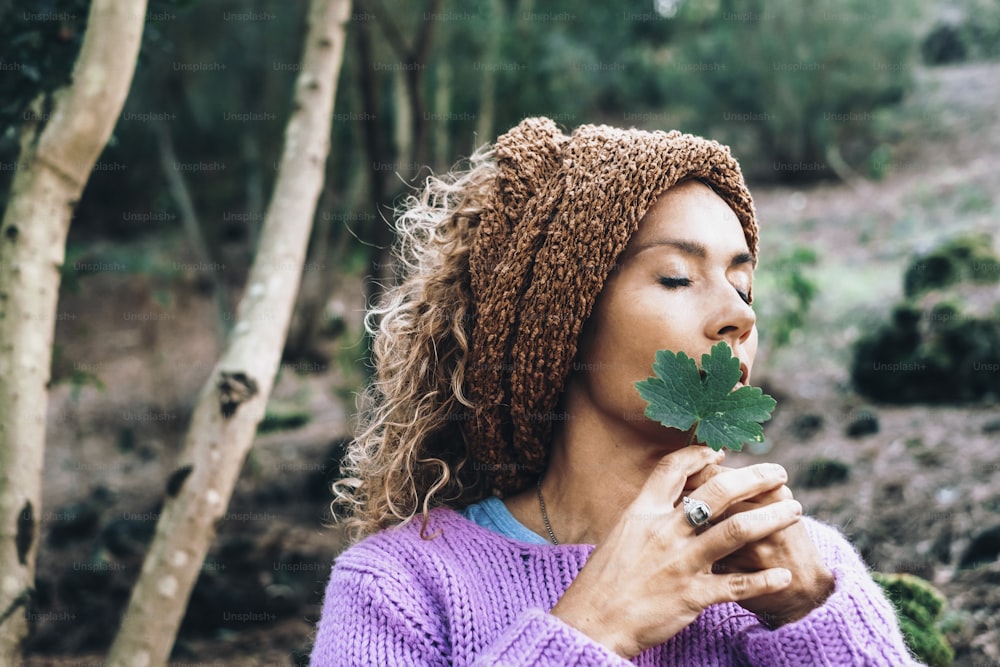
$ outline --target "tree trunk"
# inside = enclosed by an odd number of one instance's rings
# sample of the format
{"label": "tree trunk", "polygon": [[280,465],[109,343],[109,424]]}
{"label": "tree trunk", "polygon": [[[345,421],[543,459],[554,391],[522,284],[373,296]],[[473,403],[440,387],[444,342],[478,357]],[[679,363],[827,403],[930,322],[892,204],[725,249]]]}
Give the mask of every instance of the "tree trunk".
{"label": "tree trunk", "polygon": [[[392,72],[392,86],[396,115],[394,129],[396,155],[400,158],[389,175],[395,175],[397,181],[401,178],[408,182],[413,178],[418,167],[413,160],[415,154],[413,129],[419,124],[413,119],[415,105],[410,98],[406,75],[400,71]],[[386,168],[380,164],[378,168]]]}
{"label": "tree trunk", "polygon": [[[39,519],[41,515],[41,475],[44,456],[46,412],[61,265],[65,257],[65,244],[73,209],[119,117],[132,80],[144,26],[146,1],[92,0],[83,43],[73,71],[72,84],[54,92],[52,110],[46,122],[28,122],[20,131],[20,154],[0,232],[0,579],[0,664],[13,665],[21,663],[21,647],[28,630],[25,612],[33,595]],[[35,111],[41,110],[42,99],[35,101]]]}
{"label": "tree trunk", "polygon": [[405,60],[409,66],[404,73],[409,102],[412,107],[411,119],[412,127],[412,152],[409,157],[411,166],[409,179],[412,184],[429,161],[429,122],[423,92],[424,71],[427,66],[431,50],[436,22],[433,17],[438,13],[440,0],[425,0],[424,19],[417,33],[412,51]]}
{"label": "tree trunk", "polygon": [[213,267],[214,262],[204,235],[202,225],[198,217],[187,181],[182,172],[176,169],[177,159],[171,131],[166,123],[157,123],[154,127],[154,132],[157,138],[160,154],[160,160],[169,191],[180,214],[183,230],[199,264],[205,268],[199,268],[199,272],[207,272],[213,294],[217,314],[215,342],[221,348],[228,330],[230,302],[226,286],[219,274]]}
{"label": "tree trunk", "polygon": [[[338,279],[333,266],[328,270],[330,244],[333,216],[328,212],[333,210],[335,197],[332,188],[327,187],[321,196],[319,209],[323,213],[314,217],[312,236],[308,245],[307,260],[303,273],[302,281],[285,348],[286,355],[295,360],[313,362],[316,358],[314,351],[314,344],[322,322],[331,289]],[[324,279],[329,275],[331,280]]]}
{"label": "tree trunk", "polygon": [[499,0],[490,0],[489,5],[493,29],[488,33],[484,61],[488,65],[480,75],[480,104],[473,150],[484,144],[492,141],[496,105],[495,104],[497,70],[495,66],[499,62],[501,47],[501,38],[506,20],[503,3]]}
{"label": "tree trunk", "polygon": [[167,481],[167,496],[158,527],[107,662],[113,667],[154,667],[166,664],[191,592],[215,532],[215,523],[222,519],[272,388],[294,305],[315,208],[323,182],[325,161],[328,154],[334,93],[343,52],[345,25],[350,13],[350,0],[312,0],[301,72],[298,77],[292,115],[287,126],[279,175],[234,327],[220,359],[200,393],[177,466]]}
{"label": "tree trunk", "polygon": [[[449,123],[443,120],[448,117],[451,111],[451,67],[449,59],[445,58],[438,64],[436,73],[437,77],[434,98],[434,112],[438,120],[433,125],[431,144],[431,166],[435,171],[442,172],[449,169],[454,160],[450,157],[449,146]],[[491,70],[487,69],[483,74],[484,77]]]}
{"label": "tree trunk", "polygon": [[[380,83],[375,73],[372,37],[366,22],[360,22],[357,28],[359,64],[360,71],[358,79],[361,90],[363,108],[372,116],[364,121],[364,148],[371,168],[366,170],[370,178],[370,194],[372,219],[366,219],[362,227],[363,238],[370,244],[367,277],[364,286],[365,304],[375,304],[381,292],[379,278],[386,267],[390,266],[393,237],[392,229],[383,219],[383,206],[386,202],[388,189],[386,182],[388,174],[386,166],[393,161],[392,153],[383,136],[386,126],[379,124],[375,117],[380,107],[378,92]],[[409,125],[399,120],[405,113],[405,108],[401,103],[396,105],[397,123],[403,123],[402,131]],[[370,357],[370,339],[366,337],[366,357]],[[400,124],[394,127],[398,136],[400,130]],[[395,155],[405,155],[400,149]],[[366,364],[364,368],[369,369],[371,364]]]}

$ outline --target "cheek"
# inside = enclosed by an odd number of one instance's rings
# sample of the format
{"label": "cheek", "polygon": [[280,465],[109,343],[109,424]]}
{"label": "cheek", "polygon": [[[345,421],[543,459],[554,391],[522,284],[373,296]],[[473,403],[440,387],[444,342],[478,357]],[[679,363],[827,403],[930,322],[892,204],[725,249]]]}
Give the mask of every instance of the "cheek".
{"label": "cheek", "polygon": [[754,325],[748,338],[745,347],[749,356],[749,368],[752,370],[753,365],[758,347],[758,328]]}

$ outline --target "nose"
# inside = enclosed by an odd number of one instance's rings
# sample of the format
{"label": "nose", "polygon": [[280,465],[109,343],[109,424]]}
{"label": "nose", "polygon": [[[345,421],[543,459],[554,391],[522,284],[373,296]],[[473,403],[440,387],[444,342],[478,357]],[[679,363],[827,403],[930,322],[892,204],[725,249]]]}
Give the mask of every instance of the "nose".
{"label": "nose", "polygon": [[714,341],[727,341],[735,351],[737,346],[746,343],[750,336],[756,323],[756,315],[753,309],[729,286],[727,295],[719,297],[720,301],[718,307],[706,323],[706,335]]}

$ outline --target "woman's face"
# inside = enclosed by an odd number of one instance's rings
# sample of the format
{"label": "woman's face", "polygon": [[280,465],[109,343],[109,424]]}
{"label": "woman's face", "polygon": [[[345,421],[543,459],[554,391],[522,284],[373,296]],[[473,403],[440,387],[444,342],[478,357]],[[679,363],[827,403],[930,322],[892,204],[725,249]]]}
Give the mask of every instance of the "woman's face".
{"label": "woman's face", "polygon": [[575,415],[586,409],[596,410],[602,419],[618,420],[652,441],[664,441],[665,429],[643,416],[646,404],[633,385],[651,375],[656,350],[683,351],[698,361],[719,341],[725,341],[741,361],[743,383],[747,383],[757,348],[756,315],[747,302],[755,267],[738,218],[719,195],[700,182],[688,181],[666,191],[647,212],[604,287],[581,334],[577,356],[567,385],[566,408]]}

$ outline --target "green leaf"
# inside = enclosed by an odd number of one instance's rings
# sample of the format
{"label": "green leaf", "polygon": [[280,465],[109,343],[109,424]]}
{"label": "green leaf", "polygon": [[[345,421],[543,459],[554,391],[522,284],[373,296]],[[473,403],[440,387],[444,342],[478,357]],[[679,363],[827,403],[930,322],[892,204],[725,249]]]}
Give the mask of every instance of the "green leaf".
{"label": "green leaf", "polygon": [[703,355],[700,372],[694,360],[683,352],[675,353],[668,350],[657,351],[653,367],[654,376],[635,383],[640,395],[648,404],[644,415],[668,427],[688,431],[693,428],[693,439],[716,450],[727,448],[739,452],[745,443],[763,441],[762,423],[770,418],[777,401],[755,387],[745,386],[733,391],[741,376],[739,359],[734,357],[728,344],[721,342],[713,347],[710,354]]}

